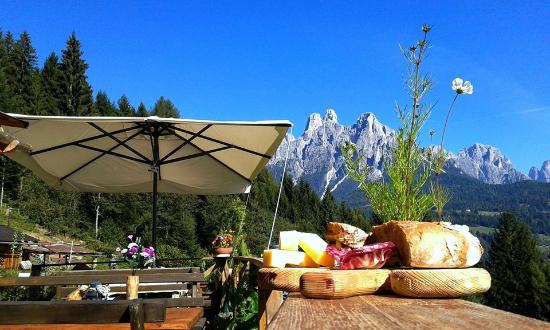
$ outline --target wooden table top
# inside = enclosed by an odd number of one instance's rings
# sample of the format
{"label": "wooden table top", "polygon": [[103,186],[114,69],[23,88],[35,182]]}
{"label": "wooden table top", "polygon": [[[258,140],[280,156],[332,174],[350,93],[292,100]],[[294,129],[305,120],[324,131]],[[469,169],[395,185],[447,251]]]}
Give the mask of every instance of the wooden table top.
{"label": "wooden table top", "polygon": [[415,299],[393,296],[365,295],[342,299],[327,300],[319,299],[308,299],[296,293],[290,295],[269,324],[268,329],[399,329],[518,329],[550,329],[550,323],[495,309],[482,305],[459,299]]}

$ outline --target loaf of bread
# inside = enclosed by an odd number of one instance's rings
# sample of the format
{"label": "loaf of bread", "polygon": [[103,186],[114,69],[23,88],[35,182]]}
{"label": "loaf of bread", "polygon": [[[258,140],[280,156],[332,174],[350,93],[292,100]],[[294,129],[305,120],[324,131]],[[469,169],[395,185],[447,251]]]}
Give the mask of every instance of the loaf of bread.
{"label": "loaf of bread", "polygon": [[373,239],[377,242],[385,242],[390,241],[397,245],[400,263],[404,266],[423,268],[461,268],[473,266],[478,263],[483,253],[483,249],[478,239],[469,232],[469,227],[462,225],[456,225],[446,222],[436,222],[392,221],[382,225],[373,227]]}
{"label": "loaf of bread", "polygon": [[325,237],[327,241],[335,242],[339,242],[343,244],[352,248],[358,248],[363,246],[368,236],[364,231],[354,226],[348,224],[335,222],[330,222],[327,229]]}

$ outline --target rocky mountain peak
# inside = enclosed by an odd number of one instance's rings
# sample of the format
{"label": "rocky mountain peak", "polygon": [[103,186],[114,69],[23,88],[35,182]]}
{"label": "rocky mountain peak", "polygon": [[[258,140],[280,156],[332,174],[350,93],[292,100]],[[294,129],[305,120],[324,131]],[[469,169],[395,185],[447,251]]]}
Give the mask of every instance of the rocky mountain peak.
{"label": "rocky mountain peak", "polygon": [[312,113],[308,118],[308,120],[306,126],[305,131],[314,131],[323,125],[323,121],[319,113]]}
{"label": "rocky mountain peak", "polygon": [[528,179],[528,177],[516,170],[511,162],[499,149],[492,146],[477,143],[467,148],[463,149],[455,156],[451,157],[448,165],[453,166],[462,172],[483,182],[492,184],[511,183]]}
{"label": "rocky mountain peak", "polygon": [[545,160],[547,161],[544,161],[539,171],[536,167],[532,167],[529,172],[529,177],[533,180],[544,182],[549,182],[550,184],[550,160]]}
{"label": "rocky mountain peak", "polygon": [[327,108],[323,119],[326,122],[332,122],[337,123],[337,115],[333,108]]}

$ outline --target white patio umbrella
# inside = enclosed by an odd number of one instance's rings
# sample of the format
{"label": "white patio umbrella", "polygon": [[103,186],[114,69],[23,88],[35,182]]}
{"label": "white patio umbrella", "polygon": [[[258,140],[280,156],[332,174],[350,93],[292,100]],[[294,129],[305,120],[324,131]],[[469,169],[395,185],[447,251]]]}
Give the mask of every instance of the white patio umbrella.
{"label": "white patio umbrella", "polygon": [[6,131],[31,147],[31,153],[17,150],[7,156],[29,169],[51,186],[67,191],[107,193],[153,192],[153,222],[152,243],[156,248],[157,228],[157,194],[161,192],[213,195],[247,193],[253,180],[274,154],[292,123],[287,121],[223,122],[151,117],[73,117],[33,116],[9,114],[14,117],[29,122],[28,128],[4,127]]}

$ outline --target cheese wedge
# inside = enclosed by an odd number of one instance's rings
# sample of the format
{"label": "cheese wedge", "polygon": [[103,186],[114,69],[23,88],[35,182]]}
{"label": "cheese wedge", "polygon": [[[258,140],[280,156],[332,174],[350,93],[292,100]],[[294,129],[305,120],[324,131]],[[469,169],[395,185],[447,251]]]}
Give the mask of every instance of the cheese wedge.
{"label": "cheese wedge", "polygon": [[287,266],[291,266],[306,267],[310,268],[319,267],[310,257],[303,252],[293,251],[289,251],[274,249],[269,250],[264,250],[263,257],[263,267],[272,267],[283,268]]}
{"label": "cheese wedge", "polygon": [[327,253],[326,250],[328,244],[320,237],[318,235],[310,233],[299,233],[299,245],[302,250],[316,263],[320,265],[330,267],[334,267],[334,258]]}
{"label": "cheese wedge", "polygon": [[294,230],[292,231],[281,231],[279,235],[279,249],[284,250],[294,251],[298,251],[298,238],[299,232],[298,232]]}

